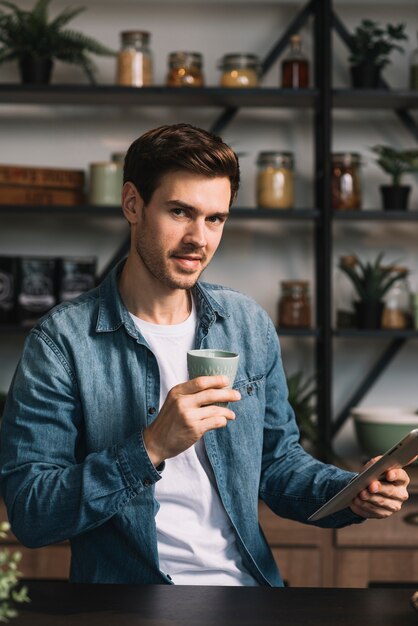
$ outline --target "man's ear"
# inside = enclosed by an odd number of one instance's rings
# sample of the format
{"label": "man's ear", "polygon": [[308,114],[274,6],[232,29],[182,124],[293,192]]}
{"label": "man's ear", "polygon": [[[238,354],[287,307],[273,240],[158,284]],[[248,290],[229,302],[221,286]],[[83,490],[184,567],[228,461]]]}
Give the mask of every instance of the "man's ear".
{"label": "man's ear", "polygon": [[135,224],[138,220],[138,211],[143,207],[143,202],[141,197],[135,185],[131,182],[127,182],[123,185],[122,192],[122,207],[124,215],[127,220],[130,224]]}

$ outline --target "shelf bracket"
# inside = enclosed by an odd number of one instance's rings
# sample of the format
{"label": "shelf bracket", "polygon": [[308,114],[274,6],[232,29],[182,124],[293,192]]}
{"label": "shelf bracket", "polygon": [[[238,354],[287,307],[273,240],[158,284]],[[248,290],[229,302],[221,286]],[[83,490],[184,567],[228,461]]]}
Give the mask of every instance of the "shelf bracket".
{"label": "shelf bracket", "polygon": [[[290,23],[287,29],[263,60],[261,66],[261,76],[264,76],[270,68],[284,51],[287,47],[291,36],[299,31],[305,24],[314,11],[314,1],[310,0],[295,17]],[[227,107],[218,117],[212,125],[210,131],[216,134],[220,134],[227,125],[235,116],[240,109],[237,107]]]}
{"label": "shelf bracket", "polygon": [[391,342],[370,371],[358,388],[352,395],[332,425],[332,431],[334,437],[348,418],[352,407],[358,405],[382,373],[398,353],[405,343],[407,339],[403,338],[397,338]]}

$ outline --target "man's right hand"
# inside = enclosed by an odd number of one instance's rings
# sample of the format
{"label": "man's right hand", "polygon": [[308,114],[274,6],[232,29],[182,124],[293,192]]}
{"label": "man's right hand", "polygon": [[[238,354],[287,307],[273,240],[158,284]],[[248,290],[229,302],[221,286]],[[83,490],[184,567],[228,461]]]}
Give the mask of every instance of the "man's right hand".
{"label": "man's right hand", "polygon": [[152,424],[145,429],[143,433],[144,442],[151,461],[156,467],[168,458],[176,456],[190,447],[195,443],[209,430],[225,427],[228,421],[236,418],[234,412],[227,408],[216,405],[216,403],[238,401],[241,397],[238,391],[228,388],[229,380],[224,376],[201,376],[173,387],[168,394],[159,414]]}

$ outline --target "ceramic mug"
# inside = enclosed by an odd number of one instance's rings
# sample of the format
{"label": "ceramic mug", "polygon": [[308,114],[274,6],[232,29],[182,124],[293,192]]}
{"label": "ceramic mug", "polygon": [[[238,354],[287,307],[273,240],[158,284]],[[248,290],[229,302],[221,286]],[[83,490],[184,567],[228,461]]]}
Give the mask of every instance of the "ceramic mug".
{"label": "ceramic mug", "polygon": [[123,175],[123,164],[119,162],[107,161],[99,162],[90,163],[90,172],[89,201],[91,205],[95,205],[120,206]]}
{"label": "ceramic mug", "polygon": [[[187,352],[187,364],[190,379],[202,376],[224,375],[228,377],[230,382],[227,388],[232,388],[235,378],[237,372],[239,357],[238,353],[215,349],[196,349]],[[227,406],[228,403],[215,403],[220,406]]]}

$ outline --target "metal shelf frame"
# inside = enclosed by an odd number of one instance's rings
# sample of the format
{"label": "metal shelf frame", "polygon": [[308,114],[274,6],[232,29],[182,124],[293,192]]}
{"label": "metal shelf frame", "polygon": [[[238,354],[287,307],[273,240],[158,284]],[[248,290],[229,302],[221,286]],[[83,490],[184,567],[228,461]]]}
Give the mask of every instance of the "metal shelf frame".
{"label": "metal shelf frame", "polygon": [[[351,42],[349,33],[334,11],[332,0],[309,0],[298,12],[262,62],[262,74],[266,73],[288,46],[290,37],[295,34],[312,18],[314,31],[314,85],[312,89],[294,90],[275,88],[228,89],[217,87],[191,88],[148,87],[140,89],[110,85],[83,86],[79,85],[32,86],[13,84],[0,84],[0,104],[81,107],[134,107],[157,106],[186,107],[211,107],[221,111],[216,117],[210,130],[219,134],[244,107],[309,109],[313,111],[314,135],[315,209],[301,208],[284,211],[274,211],[252,207],[238,207],[231,210],[231,220],[279,220],[310,223],[313,227],[317,328],[304,330],[276,329],[281,337],[309,338],[314,342],[316,375],[318,382],[317,406],[320,449],[329,449],[332,440],[349,415],[351,407],[360,401],[400,350],[407,340],[418,338],[416,331],[374,331],[336,330],[332,328],[332,260],[333,224],[345,221],[418,221],[418,211],[412,212],[369,210],[346,212],[332,212],[330,191],[333,111],[344,109],[393,110],[405,126],[418,141],[418,125],[409,110],[418,110],[418,92],[405,90],[391,91],[384,81],[377,90],[332,89],[332,32],[336,32],[350,49]],[[389,340],[389,344],[337,418],[333,422],[332,395],[334,342],[343,337],[373,340]],[[90,217],[123,217],[120,207],[64,206],[46,207],[42,206],[22,207],[0,205],[0,214],[23,213],[44,213],[52,216],[83,215]],[[129,251],[129,236],[120,245],[101,275],[106,273]],[[0,332],[25,332],[29,328],[16,325],[0,326]]]}

